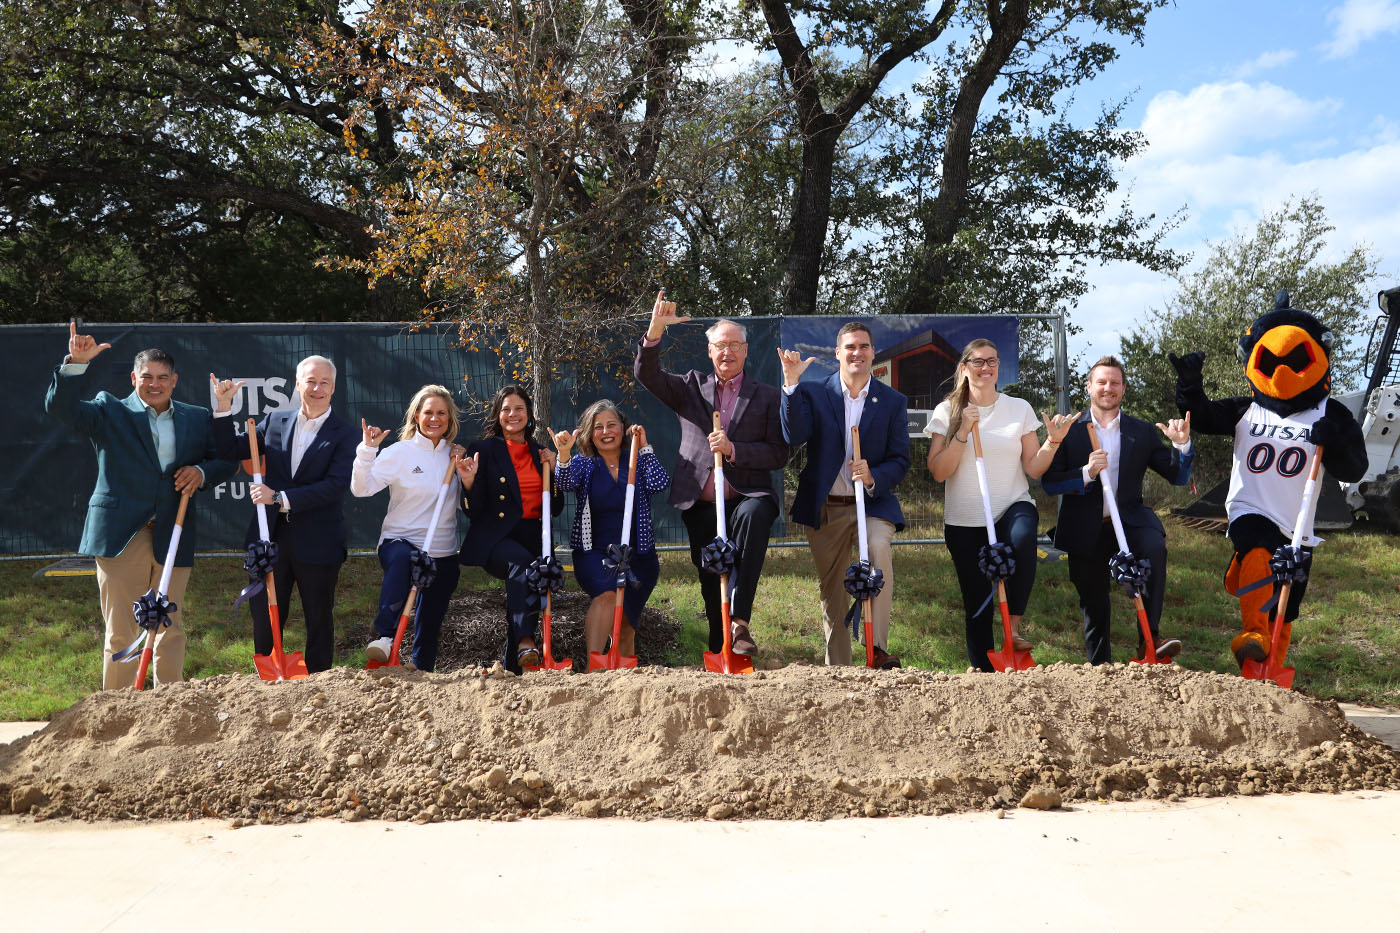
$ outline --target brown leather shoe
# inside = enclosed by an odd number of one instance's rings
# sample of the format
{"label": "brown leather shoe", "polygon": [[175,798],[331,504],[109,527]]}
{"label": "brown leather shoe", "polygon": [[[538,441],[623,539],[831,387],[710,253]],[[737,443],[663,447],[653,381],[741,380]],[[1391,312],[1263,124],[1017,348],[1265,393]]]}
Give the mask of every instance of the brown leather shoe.
{"label": "brown leather shoe", "polygon": [[757,652],[756,644],[752,638],[746,623],[734,622],[731,626],[731,650],[735,654],[753,657]]}
{"label": "brown leather shoe", "polygon": [[1012,646],[1014,651],[1030,651],[1033,647],[1033,643],[1022,637],[1018,631],[1012,631]]}
{"label": "brown leather shoe", "polygon": [[897,669],[902,667],[900,660],[897,656],[890,655],[883,649],[878,646],[874,647],[873,657],[874,667],[878,669]]}

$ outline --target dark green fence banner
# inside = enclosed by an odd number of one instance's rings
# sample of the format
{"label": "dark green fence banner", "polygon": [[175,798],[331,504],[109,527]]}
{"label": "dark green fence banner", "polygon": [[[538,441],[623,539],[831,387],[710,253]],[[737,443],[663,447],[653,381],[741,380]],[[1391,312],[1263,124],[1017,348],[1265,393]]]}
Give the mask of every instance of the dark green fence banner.
{"label": "dark green fence banner", "polygon": [[[234,413],[240,420],[295,406],[295,366],[308,355],[331,357],[338,369],[333,408],[355,426],[363,418],[382,428],[398,428],[411,395],[424,384],[437,383],[454,390],[465,415],[459,441],[465,445],[480,434],[482,405],[503,382],[500,356],[486,346],[474,350],[457,345],[454,328],[408,331],[402,324],[355,324],[161,325],[83,325],[82,331],[113,345],[90,365],[85,398],[104,390],[122,398],[131,393],[131,362],[138,350],[158,346],[175,356],[178,378],[176,400],[211,408],[208,373],[247,382],[234,401]],[[95,479],[96,463],[89,441],[44,414],[44,395],[66,351],[68,325],[0,326],[11,394],[0,417],[6,449],[0,474],[0,554],[74,553]],[[680,442],[677,417],[630,379],[631,361],[647,320],[638,317],[633,333],[618,332],[610,345],[582,355],[593,379],[562,378],[554,385],[552,428],[573,427],[580,410],[601,396],[616,400],[630,419],[642,423],[663,464],[670,470]],[[247,498],[248,475],[240,473],[234,480],[198,493],[193,505],[201,510],[198,551],[240,550],[252,509]],[[670,329],[663,347],[663,366],[674,371],[709,368],[704,331],[709,322]],[[776,357],[780,320],[745,319],[751,346],[748,372],[775,385],[782,379]],[[365,499],[345,496],[351,549],[375,547],[387,502],[387,492]],[[658,540],[672,544],[687,541],[681,518],[658,493],[654,498]],[[556,523],[556,541],[566,545],[573,507],[570,501],[564,517]]]}
{"label": "dark green fence banner", "polygon": [[[518,360],[488,344],[464,348],[451,327],[411,330],[401,324],[117,324],[82,326],[81,331],[113,345],[88,367],[86,398],[104,390],[123,398],[131,393],[130,365],[137,351],[158,346],[176,357],[177,400],[210,408],[209,373],[246,382],[233,404],[239,420],[298,405],[294,389],[296,363],[313,353],[331,358],[339,369],[333,408],[355,426],[361,418],[382,428],[397,429],[409,399],[423,384],[438,383],[454,391],[465,416],[458,440],[465,445],[480,434],[484,406]],[[0,325],[10,388],[0,421],[6,451],[0,469],[0,555],[65,554],[75,551],[95,479],[96,461],[88,440],[44,414],[44,395],[67,349],[66,325]],[[1017,329],[1015,316],[868,317],[876,347],[875,376],[910,396],[910,435],[917,435],[943,392],[961,346],[974,336],[995,339],[1003,362],[999,384],[1016,380]],[[632,361],[648,315],[638,315],[598,346],[580,348],[574,370],[555,381],[550,426],[556,430],[574,426],[579,412],[601,396],[615,400],[630,420],[644,425],[662,463],[670,471],[680,443],[677,417],[631,380]],[[818,359],[803,378],[816,379],[835,371],[834,341],[844,318],[814,317],[742,318],[749,346],[746,373],[773,386],[782,382],[776,347],[795,348]],[[241,473],[233,480],[198,494],[193,505],[201,511],[198,551],[239,551],[252,510],[247,497],[248,476]],[[697,318],[692,324],[670,328],[664,338],[661,363],[669,371],[710,370],[704,331],[715,318]],[[387,492],[363,500],[346,494],[345,506],[353,549],[373,549],[387,505]],[[682,544],[688,539],[680,516],[657,494],[653,511],[659,543]],[[574,505],[569,501],[554,537],[565,545]],[[774,537],[799,533],[780,519]]]}

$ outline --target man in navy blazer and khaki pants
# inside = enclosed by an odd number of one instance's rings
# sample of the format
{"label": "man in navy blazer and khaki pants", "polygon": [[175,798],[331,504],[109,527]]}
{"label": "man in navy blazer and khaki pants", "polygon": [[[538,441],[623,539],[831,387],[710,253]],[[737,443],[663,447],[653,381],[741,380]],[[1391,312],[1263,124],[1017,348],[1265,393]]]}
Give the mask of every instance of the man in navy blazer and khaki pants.
{"label": "man in navy blazer and khaki pants", "polygon": [[[800,382],[802,374],[815,358],[802,359],[796,351],[778,350],[784,374],[781,424],[784,437],[792,447],[807,444],[807,456],[791,511],[792,519],[804,525],[820,581],[827,664],[852,664],[851,634],[843,624],[852,599],[844,590],[845,572],[858,541],[854,482],[863,483],[866,508],[869,554],[872,565],[883,573],[885,583],[872,608],[876,667],[899,667],[899,660],[887,653],[893,585],[891,546],[894,533],[904,527],[902,511],[894,491],[910,466],[906,396],[871,377],[875,350],[868,327],[852,321],[838,331],[836,350],[838,372],[822,382]],[[854,459],[850,426],[858,424],[862,458]]]}
{"label": "man in navy blazer and khaki pants", "polygon": [[[350,485],[355,449],[363,435],[330,408],[336,385],[335,365],[326,357],[310,356],[296,368],[296,389],[300,399],[299,409],[269,412],[257,427],[260,451],[266,459],[262,484],[249,484],[252,502],[268,510],[268,530],[279,547],[274,571],[281,621],[285,623],[293,582],[299,591],[307,631],[304,655],[308,673],[330,669],[334,655],[333,602],[340,568],[346,558],[347,531],[342,504]],[[236,432],[230,402],[241,384],[211,376],[217,408],[213,419],[221,456],[242,460],[250,455],[249,438]],[[266,591],[251,598],[255,653],[269,656],[273,647]],[[254,513],[245,538],[250,543],[260,538],[260,526]]]}
{"label": "man in navy blazer and khaki pants", "polygon": [[[726,521],[729,537],[737,551],[731,611],[732,647],[737,654],[754,655],[758,651],[749,628],[754,598],[764,563],[772,524],[779,514],[779,501],[770,472],[785,467],[789,450],[781,435],[779,391],[745,372],[747,345],[745,329],[733,321],[720,320],[706,331],[711,371],[691,370],[681,376],[661,369],[659,344],[666,326],[691,320],[676,315],[676,306],[659,293],[648,330],[637,351],[633,372],[639,382],[680,417],[681,441],[671,483],[670,504],[681,512],[690,538],[692,563],[697,567],[709,628],[709,648],[714,653],[722,649],[723,627],[719,577],[701,568],[701,550],[715,539],[717,528],[714,453],[724,457]],[[721,413],[721,428],[714,429],[713,413]]]}
{"label": "man in navy blazer and khaki pants", "polygon": [[[95,557],[101,607],[105,619],[103,689],[127,687],[134,683],[134,666],[113,661],[111,656],[132,644],[141,634],[133,613],[133,602],[159,584],[181,494],[231,478],[236,464],[218,458],[208,409],[172,400],[177,378],[173,356],[160,349],[146,349],[137,354],[130,376],[134,391],[122,400],[104,391],[87,401],[81,398],[90,361],[111,346],[76,332],[76,324],[71,324],[67,358],[56,370],[45,400],[47,413],[90,439],[97,455],[98,477],[89,503],[78,553]],[[182,680],[186,639],[180,610],[170,613],[171,625],[156,634],[153,651],[153,675],[156,685]],[[166,597],[178,607],[182,602],[193,563],[197,510],[188,508]]]}

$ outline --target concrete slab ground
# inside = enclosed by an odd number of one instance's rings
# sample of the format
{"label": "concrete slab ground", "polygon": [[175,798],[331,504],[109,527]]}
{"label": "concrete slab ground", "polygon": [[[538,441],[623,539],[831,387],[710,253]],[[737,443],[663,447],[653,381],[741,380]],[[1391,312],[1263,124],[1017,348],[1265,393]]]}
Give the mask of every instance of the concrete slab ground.
{"label": "concrete slab ground", "polygon": [[[1086,805],[1062,812],[1015,811],[1002,819],[983,813],[926,818],[808,822],[694,822],[549,819],[508,824],[469,822],[417,825],[326,821],[231,830],[225,821],[137,824],[81,824],[0,818],[0,900],[7,929],[71,930],[383,929],[389,924],[442,924],[445,929],[714,931],[737,925],[762,930],[1115,930],[1388,928],[1400,910],[1400,887],[1394,884],[1394,857],[1400,849],[1400,791]],[[1363,728],[1400,733],[1400,713],[1348,707]],[[10,740],[43,724],[0,724],[0,740]]]}

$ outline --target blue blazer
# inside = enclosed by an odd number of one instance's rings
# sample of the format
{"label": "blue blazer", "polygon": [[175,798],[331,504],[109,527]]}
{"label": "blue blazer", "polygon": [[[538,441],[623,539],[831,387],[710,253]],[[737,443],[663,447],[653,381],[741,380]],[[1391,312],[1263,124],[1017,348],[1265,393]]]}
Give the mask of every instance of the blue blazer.
{"label": "blue blazer", "polygon": [[[496,546],[511,533],[523,518],[524,507],[519,482],[506,440],[501,436],[477,439],[469,445],[467,455],[480,454],[478,472],[472,487],[464,496],[463,506],[471,522],[458,556],[462,565],[484,567]],[[558,516],[565,506],[563,493],[555,487],[551,496],[551,515]],[[536,469],[540,464],[540,446],[531,437],[527,442]],[[541,542],[535,541],[533,547],[538,548]]]}
{"label": "blue blazer", "polygon": [[[349,487],[356,447],[363,436],[332,409],[302,458],[294,476],[291,470],[291,454],[298,409],[275,411],[265,415],[257,429],[260,450],[265,456],[264,483],[276,491],[287,491],[291,506],[289,525],[293,534],[279,533],[279,509],[266,506],[269,531],[279,543],[279,547],[291,547],[290,559],[302,563],[324,565],[340,564],[345,560],[348,535],[342,504]],[[248,435],[236,433],[235,422],[245,420],[232,416],[212,419],[220,457],[241,461],[251,454]],[[260,532],[255,512],[245,535],[245,544],[259,539]]]}
{"label": "blue blazer", "polygon": [[[1092,452],[1087,426],[1092,415],[1086,410],[1070,428],[1042,479],[1042,486],[1048,494],[1062,496],[1055,534],[1055,545],[1069,554],[1096,548],[1103,525],[1103,485],[1096,480],[1084,485],[1082,469]],[[1153,424],[1122,414],[1120,422],[1119,475],[1115,495],[1124,529],[1145,528],[1165,533],[1159,518],[1142,500],[1142,484],[1147,469],[1151,468],[1175,486],[1189,483],[1195,451],[1182,454],[1164,440]]]}
{"label": "blue blazer", "polygon": [[[143,525],[154,518],[152,546],[154,558],[163,564],[180,498],[174,487],[173,475],[182,466],[193,465],[204,471],[204,489],[231,478],[237,464],[217,456],[209,409],[172,400],[176,455],[170,467],[162,471],[144,404],[134,392],[120,399],[103,390],[90,400],[81,399],[88,374],[64,375],[57,367],[44,401],[47,414],[89,438],[97,455],[98,475],[89,503],[78,553],[107,559],[119,555]],[[176,566],[193,566],[198,509],[188,508],[176,557]]]}
{"label": "blue blazer", "polygon": [[[843,388],[838,371],[823,381],[799,383],[791,394],[783,393],[780,417],[783,436],[791,447],[807,444],[806,462],[801,472],[790,515],[793,520],[814,528],[820,527],[820,511],[845,460],[846,436]],[[904,524],[902,511],[894,490],[910,467],[907,406],[906,396],[872,377],[859,425],[862,457],[868,462],[875,484],[873,492],[866,495],[866,516],[886,519],[902,531]]]}

